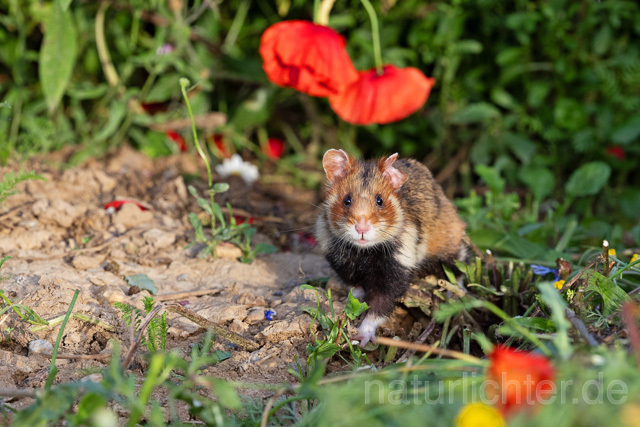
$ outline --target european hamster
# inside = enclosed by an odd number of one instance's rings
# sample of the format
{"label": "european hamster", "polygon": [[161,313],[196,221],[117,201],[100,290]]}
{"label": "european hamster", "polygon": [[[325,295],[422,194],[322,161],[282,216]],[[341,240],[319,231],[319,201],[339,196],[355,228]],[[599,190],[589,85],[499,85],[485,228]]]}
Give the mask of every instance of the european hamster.
{"label": "european hamster", "polygon": [[469,250],[465,229],[466,225],[458,216],[455,206],[445,195],[426,166],[413,159],[397,159],[397,153],[383,159],[366,161],[356,160],[342,150],[329,149],[323,157],[323,166],[328,180],[326,200],[316,223],[316,237],[321,251],[344,283],[354,287],[354,296],[365,300],[370,308],[355,337],[363,347],[370,341],[375,341],[376,328],[392,313],[396,299],[402,296],[408,288],[411,280],[431,274],[444,278],[443,263],[455,270],[454,259],[468,262]]}

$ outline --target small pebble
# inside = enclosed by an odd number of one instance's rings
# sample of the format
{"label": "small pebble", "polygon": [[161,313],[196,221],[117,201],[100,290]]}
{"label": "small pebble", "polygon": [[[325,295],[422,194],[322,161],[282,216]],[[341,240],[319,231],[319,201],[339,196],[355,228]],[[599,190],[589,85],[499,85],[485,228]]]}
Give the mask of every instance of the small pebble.
{"label": "small pebble", "polygon": [[35,354],[51,354],[53,351],[53,346],[48,340],[37,339],[29,342],[28,347],[28,356],[31,356]]}

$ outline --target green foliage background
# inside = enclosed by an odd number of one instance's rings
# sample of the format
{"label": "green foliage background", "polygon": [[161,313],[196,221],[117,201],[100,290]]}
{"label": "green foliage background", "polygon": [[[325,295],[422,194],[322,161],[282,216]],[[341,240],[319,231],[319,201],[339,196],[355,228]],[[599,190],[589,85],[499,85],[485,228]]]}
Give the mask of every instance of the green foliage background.
{"label": "green foliage background", "polygon": [[[479,175],[474,174],[477,165],[488,165],[505,179],[506,188],[526,188],[539,203],[551,198],[561,205],[566,194],[577,199],[571,208],[585,217],[614,214],[626,230],[636,224],[640,210],[640,178],[636,172],[640,151],[640,5],[634,0],[454,1],[383,0],[374,4],[380,17],[384,61],[400,66],[414,66],[438,80],[425,107],[407,119],[392,125],[357,127],[341,122],[324,101],[271,85],[262,71],[258,50],[261,33],[271,24],[284,19],[312,19],[313,2],[232,0],[216,3],[148,0],[91,2],[67,0],[0,0],[0,158],[4,163],[13,152],[25,155],[79,145],[73,161],[78,161],[128,141],[151,155],[165,155],[175,151],[175,145],[152,125],[187,116],[180,99],[178,79],[185,76],[198,85],[191,97],[195,115],[216,111],[227,114],[229,123],[214,132],[224,134],[238,150],[249,149],[262,158],[258,146],[272,136],[288,140],[287,165],[316,164],[323,149],[339,146],[367,157],[395,151],[425,160],[437,172],[453,162],[456,171],[447,182],[461,194],[469,194]],[[365,10],[358,0],[336,2],[329,24],[346,37],[349,54],[359,70],[373,67],[370,26]],[[174,49],[169,55],[159,55],[156,50],[168,42]],[[148,107],[160,107],[158,115],[145,112]],[[588,165],[581,175],[574,175],[581,165]]]}

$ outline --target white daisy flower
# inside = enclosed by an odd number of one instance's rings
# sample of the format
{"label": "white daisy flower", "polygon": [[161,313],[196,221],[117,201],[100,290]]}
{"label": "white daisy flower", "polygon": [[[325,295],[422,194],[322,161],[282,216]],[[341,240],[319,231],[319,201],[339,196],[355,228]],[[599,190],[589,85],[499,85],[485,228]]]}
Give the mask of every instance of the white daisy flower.
{"label": "white daisy flower", "polygon": [[224,159],[222,164],[216,165],[215,168],[217,174],[224,178],[234,175],[241,176],[244,181],[249,185],[253,184],[258,179],[259,175],[258,168],[248,162],[243,161],[240,155],[235,154],[229,159]]}

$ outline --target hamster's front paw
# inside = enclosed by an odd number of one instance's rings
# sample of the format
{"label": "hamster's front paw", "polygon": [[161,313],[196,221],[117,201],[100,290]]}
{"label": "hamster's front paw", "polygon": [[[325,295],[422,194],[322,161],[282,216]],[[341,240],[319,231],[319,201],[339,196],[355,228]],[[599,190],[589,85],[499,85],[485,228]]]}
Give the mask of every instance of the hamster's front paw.
{"label": "hamster's front paw", "polygon": [[358,329],[358,332],[353,338],[360,341],[360,347],[365,347],[367,343],[372,342],[376,343],[376,338],[375,333],[378,326],[383,323],[386,319],[385,317],[381,317],[370,314],[368,314],[363,321],[361,325]]}

